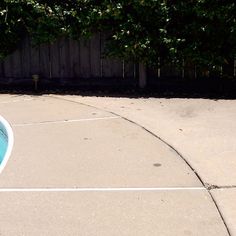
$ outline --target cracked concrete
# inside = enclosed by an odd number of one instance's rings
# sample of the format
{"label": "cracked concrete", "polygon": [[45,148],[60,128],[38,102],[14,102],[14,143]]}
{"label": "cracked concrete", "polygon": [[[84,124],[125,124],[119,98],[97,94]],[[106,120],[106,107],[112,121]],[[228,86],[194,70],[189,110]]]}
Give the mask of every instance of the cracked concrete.
{"label": "cracked concrete", "polygon": [[236,173],[234,167],[236,163],[235,155],[236,151],[235,139],[236,129],[235,117],[236,117],[236,101],[222,100],[216,101],[204,99],[154,99],[156,98],[144,99],[114,98],[90,97],[85,97],[71,96],[66,98],[68,99],[100,107],[102,109],[114,112],[141,125],[161,138],[179,151],[196,171],[204,182],[219,186],[236,186]]}
{"label": "cracked concrete", "polygon": [[[236,152],[236,127],[235,123],[236,111],[236,101],[230,100],[220,100],[216,101],[205,99],[157,99],[153,98],[145,99],[113,98],[71,96],[66,98],[67,99],[90,105],[99,107],[102,109],[111,111],[141,125],[161,138],[176,149],[186,160],[202,181],[208,191],[217,189],[222,190],[222,197],[224,194],[224,190],[230,189],[234,190],[236,183],[236,174],[235,167],[236,161],[235,156]],[[220,203],[219,209],[225,217],[224,207]],[[229,202],[226,207],[232,205],[232,202]],[[216,198],[217,205],[220,198]],[[231,229],[228,230],[233,234]],[[232,218],[235,219],[236,215]]]}
{"label": "cracked concrete", "polygon": [[[12,123],[16,137],[16,145],[12,156],[6,168],[0,176],[0,193],[3,200],[0,208],[7,218],[10,214],[6,207],[13,211],[20,213],[23,209],[27,209],[21,220],[26,226],[16,226],[10,231],[11,222],[1,221],[0,226],[2,235],[32,235],[66,235],[112,235],[141,235],[234,235],[233,214],[224,200],[224,189],[216,189],[222,186],[233,189],[234,183],[234,173],[230,173],[235,168],[229,165],[233,163],[234,148],[228,149],[228,143],[221,140],[233,135],[234,125],[228,126],[212,131],[213,124],[220,124],[217,118],[222,118],[218,111],[224,111],[229,122],[234,118],[234,108],[229,110],[213,106],[212,101],[194,100],[188,100],[105,98],[70,96],[44,96],[40,97],[0,95],[0,112]],[[113,202],[112,198],[116,198],[116,194],[76,194],[76,200],[70,200],[74,193],[63,194],[58,192],[59,198],[55,198],[53,194],[48,193],[34,193],[33,188],[75,188],[91,187],[125,187],[163,188],[160,193],[153,192],[143,195],[142,191],[136,195],[123,190],[118,194],[119,198],[118,202]],[[100,215],[90,207],[84,208],[89,205],[103,209],[112,208],[117,213],[114,215],[102,210]],[[70,220],[71,224],[65,225],[64,232],[58,233],[62,224],[59,219],[60,215]],[[37,228],[38,220],[47,225],[47,221],[54,217],[55,221],[48,225],[48,231],[44,231],[41,227]],[[224,156],[230,156],[219,172],[213,168],[218,167]],[[32,188],[32,193],[14,192],[14,188],[27,190]],[[70,209],[71,214],[65,210],[65,214],[56,212],[56,206],[62,209]],[[204,184],[205,189],[199,190],[188,190],[183,188],[200,187]],[[216,163],[212,163],[212,156],[214,152],[222,153],[216,157]],[[85,224],[84,230],[74,228],[74,224]],[[16,199],[17,205],[9,205],[7,199]],[[123,217],[120,210],[127,213],[127,224],[123,221]],[[26,197],[32,200],[32,204],[28,204],[22,199]],[[55,199],[54,208],[46,204]],[[204,129],[203,124],[207,124],[210,117],[212,123]],[[205,147],[210,148],[218,144],[214,150],[210,152]],[[1,192],[5,188],[11,188],[12,192]],[[37,206],[38,216],[31,210]],[[44,220],[42,217],[48,207],[49,210]],[[216,196],[215,191],[222,190],[222,194]],[[169,203],[160,208],[161,201]],[[90,229],[92,220],[94,224],[94,232]],[[220,133],[217,139],[212,139],[213,135]],[[175,191],[176,187],[183,187],[182,191]],[[174,232],[168,225],[176,225]],[[159,207],[155,213],[150,209],[155,209],[155,205]],[[140,210],[129,212],[132,207]],[[92,204],[94,197],[100,199]],[[117,119],[108,119],[112,116],[117,116]],[[15,223],[21,219],[14,217]],[[102,225],[97,223],[104,218]],[[136,197],[141,200],[132,202]],[[78,205],[78,200],[85,203]],[[81,211],[85,214],[72,213]],[[119,117],[120,115],[133,123]],[[170,191],[163,190],[169,186]],[[76,122],[65,122],[73,119]],[[37,197],[42,195],[42,201]],[[158,228],[155,222],[158,218]],[[234,144],[232,139],[229,144]],[[221,149],[219,143],[223,145]],[[227,177],[223,176],[227,172]]]}
{"label": "cracked concrete", "polygon": [[223,218],[229,229],[231,235],[236,235],[236,208],[234,203],[236,198],[236,188],[232,188],[228,189],[215,189],[211,190],[211,192],[218,206],[222,213]]}

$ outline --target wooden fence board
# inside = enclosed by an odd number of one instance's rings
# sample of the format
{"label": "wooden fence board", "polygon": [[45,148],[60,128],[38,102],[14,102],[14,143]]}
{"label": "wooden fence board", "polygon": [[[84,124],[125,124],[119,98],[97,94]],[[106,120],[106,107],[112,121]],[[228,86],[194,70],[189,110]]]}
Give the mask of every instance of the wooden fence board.
{"label": "wooden fence board", "polygon": [[40,54],[39,47],[37,47],[33,45],[32,46],[32,42],[29,42],[30,44],[30,72],[31,75],[36,74],[40,74],[40,60],[39,56]]}
{"label": "wooden fence board", "polygon": [[3,68],[4,66],[4,71],[5,77],[10,78],[12,77],[12,71],[11,67],[12,69],[11,63],[12,65],[12,59],[13,55],[9,55],[5,58]]}
{"label": "wooden fence board", "polygon": [[96,78],[101,77],[101,44],[100,33],[93,35],[90,41],[90,52],[91,70],[91,77],[95,77]]}
{"label": "wooden fence board", "polygon": [[32,77],[31,76],[30,70],[31,62],[30,64],[31,58],[30,59],[31,55],[31,51],[30,42],[28,37],[26,37],[22,43],[21,50],[21,58],[22,64],[21,62],[22,70],[22,76],[26,78]]}
{"label": "wooden fence board", "polygon": [[105,46],[106,46],[105,44],[107,36],[106,34],[102,33],[100,35],[100,40],[101,56],[100,63],[101,65],[101,77],[106,77],[108,73],[108,75],[111,74],[107,72],[110,71],[107,69],[111,69],[106,67],[108,67],[106,58],[105,57]]}
{"label": "wooden fence board", "polygon": [[134,63],[132,62],[124,62],[124,78],[129,78],[134,77]]}
{"label": "wooden fence board", "polygon": [[4,64],[1,60],[0,62],[0,77],[3,78],[4,76]]}
{"label": "wooden fence board", "polygon": [[13,53],[11,60],[12,58],[11,63],[12,77],[15,78],[21,78],[22,76],[22,63],[21,56],[21,52],[19,49],[17,50]]}
{"label": "wooden fence board", "polygon": [[234,60],[232,59],[230,60],[228,60],[227,63],[224,64],[222,68],[222,73],[232,77],[234,76]]}
{"label": "wooden fence board", "polygon": [[79,42],[74,40],[69,40],[69,46],[70,64],[69,71],[70,76],[68,77],[76,79],[79,77],[80,73],[80,53]]}
{"label": "wooden fence board", "polygon": [[69,41],[67,39],[63,38],[59,40],[59,52],[60,74],[60,78],[69,78],[69,74],[70,74],[69,70],[70,66],[69,51]]}
{"label": "wooden fence board", "polygon": [[112,68],[111,72],[112,70],[112,77],[123,78],[123,61],[120,59],[115,59],[111,60],[107,59],[111,62],[110,67]]}
{"label": "wooden fence board", "polygon": [[44,77],[45,78],[51,78],[52,74],[52,67],[50,57],[50,46],[48,45],[41,45],[39,49],[40,50],[39,55],[40,71],[40,75]]}
{"label": "wooden fence board", "polygon": [[80,72],[81,72],[79,76],[82,78],[89,78],[91,75],[91,62],[90,57],[91,59],[90,48],[90,41],[86,39],[81,39],[80,42]]}
{"label": "wooden fence board", "polygon": [[166,77],[181,77],[182,75],[182,71],[175,66],[176,65],[170,64],[169,65],[165,65],[161,67],[161,76]]}
{"label": "wooden fence board", "polygon": [[105,54],[106,41],[108,36],[107,34],[101,34],[101,44],[102,62],[102,73],[104,77],[122,78],[123,76],[123,65],[122,60],[111,58],[106,57]]}
{"label": "wooden fence board", "polygon": [[60,51],[59,46],[59,40],[57,40],[57,41],[50,45],[50,55],[51,71],[51,77],[54,78],[59,78],[60,76],[60,56],[59,49]]}
{"label": "wooden fence board", "polygon": [[184,77],[190,79],[196,78],[195,77],[195,66],[191,60],[186,60],[184,64]]}
{"label": "wooden fence board", "polygon": [[158,77],[158,73],[156,68],[156,70],[153,68],[149,68],[148,66],[147,70],[147,74],[149,78],[153,79],[157,79]]}

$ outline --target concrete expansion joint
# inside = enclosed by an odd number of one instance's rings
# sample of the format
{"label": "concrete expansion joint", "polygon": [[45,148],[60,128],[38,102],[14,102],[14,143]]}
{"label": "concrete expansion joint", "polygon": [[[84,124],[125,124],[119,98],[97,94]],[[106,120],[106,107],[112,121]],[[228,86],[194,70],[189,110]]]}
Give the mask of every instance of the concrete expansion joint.
{"label": "concrete expansion joint", "polygon": [[236,185],[230,185],[222,186],[206,183],[204,183],[205,188],[210,191],[211,190],[220,189],[218,190],[229,189],[236,188]]}
{"label": "concrete expansion joint", "polygon": [[90,118],[76,119],[72,119],[56,120],[51,120],[38,122],[26,123],[15,124],[11,125],[14,127],[21,126],[26,126],[39,125],[56,124],[64,123],[81,122],[91,121],[106,120],[117,119],[120,117],[114,116],[110,116],[108,117],[102,117]]}
{"label": "concrete expansion joint", "polygon": [[186,164],[195,174],[203,186],[207,191],[213,202],[222,221],[224,225],[229,236],[231,236],[231,234],[223,216],[220,209],[215,200],[210,190],[216,189],[220,189],[221,187],[207,183],[204,183],[201,177],[184,156],[173,146],[169,143],[153,132],[146,128],[142,125],[119,114],[115,112],[110,111],[91,105],[80,102],[69,100],[70,99],[59,98],[52,96],[51,95],[52,98],[66,101],[86,106],[91,107],[98,110],[102,110],[111,114],[114,116],[120,117],[121,118],[139,127],[154,137],[158,139],[174,151]]}
{"label": "concrete expansion joint", "polygon": [[209,191],[212,190],[221,188],[219,186],[208,183],[204,183],[205,188]]}

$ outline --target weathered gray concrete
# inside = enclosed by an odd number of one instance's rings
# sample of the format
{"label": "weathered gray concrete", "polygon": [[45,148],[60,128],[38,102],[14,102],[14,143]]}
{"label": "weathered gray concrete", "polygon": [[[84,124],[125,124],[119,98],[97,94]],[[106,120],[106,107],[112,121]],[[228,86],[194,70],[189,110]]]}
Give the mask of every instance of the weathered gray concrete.
{"label": "weathered gray concrete", "polygon": [[72,103],[66,101],[40,96],[36,97],[26,96],[20,96],[9,99],[5,99],[0,101],[0,107],[1,115],[6,117],[12,124],[19,124],[36,123],[50,121],[58,121],[78,119],[83,119],[104,117],[111,116],[111,114],[100,110],[81,105],[81,106],[76,105]]}
{"label": "weathered gray concrete", "polygon": [[[15,137],[15,143],[12,155],[5,169],[1,175],[0,182],[0,187],[128,187],[166,187],[201,186],[200,182],[196,176],[180,157],[162,142],[140,128],[122,119],[121,118],[104,120],[86,121],[59,123],[38,124],[21,126],[13,126]],[[74,108],[76,109],[82,109],[82,105]],[[30,117],[30,111],[26,111]]]}
{"label": "weathered gray concrete", "polygon": [[[176,152],[161,141],[137,125],[108,112],[87,106],[88,104],[121,114],[156,133],[178,148],[182,146],[181,152],[186,149],[188,154],[186,156],[195,167],[203,167],[204,155],[192,158],[191,130],[198,121],[194,120],[186,122],[175,114],[170,115],[174,105],[165,111],[159,112],[155,98],[150,102],[145,99],[140,100],[72,97],[74,96],[41,96],[37,97],[0,95],[0,113],[12,124],[15,137],[15,142],[12,155],[0,176],[0,209],[1,213],[0,228],[0,235],[96,235],[223,235],[227,235],[227,231],[219,214],[207,191],[203,189],[190,190],[185,187],[200,187],[201,183],[191,169]],[[145,188],[155,187],[160,188],[170,187],[169,192],[164,189],[134,192],[125,190],[116,192],[66,192],[66,188],[78,189],[82,187],[101,188],[121,187],[126,188],[140,187]],[[201,176],[216,179],[216,171],[205,176],[204,167]],[[59,188],[63,191],[45,192],[50,188]],[[64,99],[84,102],[85,106]],[[205,160],[208,168],[213,168],[209,161]],[[178,191],[173,187],[184,187]],[[34,192],[36,188],[43,188],[38,192]],[[195,147],[204,150],[202,145]],[[4,192],[5,188],[13,192]],[[22,192],[28,189],[32,192]],[[183,129],[179,124],[185,125]]]}
{"label": "weathered gray concrete", "polygon": [[236,198],[236,188],[231,188],[233,189],[215,189],[211,191],[216,201],[218,206],[222,213],[224,219],[229,228],[231,235],[236,235],[236,206],[235,202]]}
{"label": "weathered gray concrete", "polygon": [[[236,125],[235,121],[236,115],[236,100],[217,100],[217,101],[206,99],[157,99],[153,98],[145,99],[114,98],[67,96],[67,99],[94,106],[99,107],[104,110],[110,111],[129,119],[153,132],[178,150],[196,171],[207,186],[211,185],[224,186],[236,186],[236,173],[235,169],[236,163]],[[230,190],[215,190],[213,195],[225,220],[232,235],[236,235],[235,222],[236,215],[233,202],[236,197],[235,188]]]}
{"label": "weathered gray concrete", "polygon": [[173,235],[177,236],[192,235],[207,236],[211,235],[224,236],[228,235],[221,220],[215,212],[215,208],[205,191],[163,191],[161,192],[108,192],[64,193],[60,192],[48,193],[0,193],[0,209],[1,213],[0,228],[0,233],[2,236],[29,235],[42,236],[61,235],[106,236],[128,236],[135,235],[139,236],[162,235],[168,236]]}
{"label": "weathered gray concrete", "polygon": [[154,99],[156,98],[142,99],[114,98],[104,98],[71,96],[66,98],[99,107],[106,110],[114,112],[127,118],[141,125],[155,133],[177,149],[188,161],[201,177],[204,182],[212,185],[225,186],[236,185],[236,173],[235,169],[236,163],[236,100],[220,100],[216,101],[207,99]]}

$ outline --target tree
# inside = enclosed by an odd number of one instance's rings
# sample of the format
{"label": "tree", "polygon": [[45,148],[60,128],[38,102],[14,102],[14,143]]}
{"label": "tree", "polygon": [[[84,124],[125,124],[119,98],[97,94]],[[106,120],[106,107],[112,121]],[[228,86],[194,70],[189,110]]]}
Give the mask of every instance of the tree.
{"label": "tree", "polygon": [[51,42],[62,36],[72,37],[78,39],[82,36],[88,36],[98,31],[107,32],[108,38],[107,51],[107,55],[127,59],[131,59],[144,64],[156,67],[161,57],[161,63],[172,62],[182,65],[182,61],[188,60],[204,69],[217,70],[223,63],[227,63],[235,57],[236,49],[236,5],[233,0],[228,0],[223,2],[219,0],[193,0],[189,1],[179,0],[100,0],[96,1],[88,0],[67,0],[63,1],[55,0],[3,0],[0,4],[0,41],[0,56],[4,57],[15,48],[20,40],[28,34],[32,39],[36,45],[47,42]]}
{"label": "tree", "polygon": [[203,68],[207,68],[211,70],[217,70],[224,63],[228,63],[229,60],[235,57],[236,41],[236,22],[235,18],[236,8],[235,2],[231,0],[224,2],[217,0],[204,0],[182,1],[168,1],[169,4],[168,9],[169,9],[170,21],[167,29],[169,37],[174,41],[179,38],[179,43],[174,44],[175,58],[184,59],[190,59],[195,64]]}
{"label": "tree", "polygon": [[64,33],[63,28],[63,23],[60,18],[60,9],[55,5],[55,9],[51,9],[50,5],[46,4],[46,2],[31,0],[3,0],[0,4],[0,59],[2,59],[11,52],[15,50],[21,40],[27,36],[25,35],[30,35],[36,45],[46,42],[49,42],[54,40]]}

